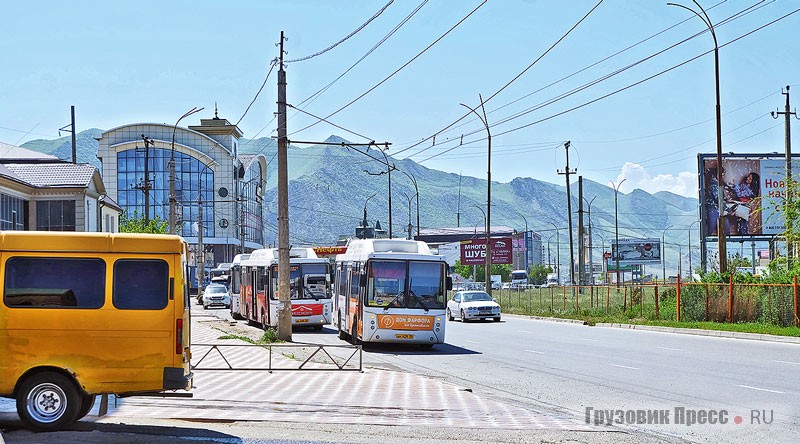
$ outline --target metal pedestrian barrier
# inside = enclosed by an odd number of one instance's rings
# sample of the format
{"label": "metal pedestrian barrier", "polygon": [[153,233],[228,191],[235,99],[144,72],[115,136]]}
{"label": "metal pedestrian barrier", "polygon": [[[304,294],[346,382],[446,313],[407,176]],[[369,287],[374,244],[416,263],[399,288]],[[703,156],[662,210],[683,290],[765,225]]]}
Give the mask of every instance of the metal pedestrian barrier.
{"label": "metal pedestrian barrier", "polygon": [[192,366],[192,370],[213,371],[356,371],[362,372],[362,347],[358,345],[329,345],[302,343],[248,344],[202,344],[192,343],[193,354],[202,356]]}

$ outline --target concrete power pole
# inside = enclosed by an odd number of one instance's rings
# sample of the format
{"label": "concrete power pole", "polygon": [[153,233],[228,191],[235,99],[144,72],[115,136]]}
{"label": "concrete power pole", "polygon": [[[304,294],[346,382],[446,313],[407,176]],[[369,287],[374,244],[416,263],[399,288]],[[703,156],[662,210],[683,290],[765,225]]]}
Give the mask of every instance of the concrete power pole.
{"label": "concrete power pole", "polygon": [[[785,105],[785,112],[771,112],[772,117],[776,119],[781,115],[785,115],[785,151],[786,197],[785,197],[787,205],[790,205],[792,200],[792,194],[789,189],[792,178],[791,149],[790,117],[793,115],[797,118],[796,112],[790,112],[789,89],[789,85],[787,85],[785,91],[781,93],[786,96]],[[787,264],[790,269],[792,260],[794,254],[793,249],[790,243],[791,239],[787,238]],[[786,229],[789,234],[793,234],[793,225],[791,220],[786,218]]]}
{"label": "concrete power pole", "polygon": [[583,207],[583,189],[582,176],[578,176],[578,193],[579,191],[578,202],[579,207],[578,212],[579,219],[578,222],[578,285],[580,286],[584,285],[585,281],[584,277],[585,273],[585,264],[584,241]]}
{"label": "concrete power pole", "polygon": [[279,283],[278,287],[279,295],[278,337],[283,340],[291,342],[292,338],[292,318],[290,292],[290,256],[288,206],[288,176],[286,98],[286,74],[283,67],[284,53],[284,34],[282,30],[280,38],[280,45],[278,80],[278,126],[277,130],[278,138],[278,172],[278,240],[279,260],[278,273]]}
{"label": "concrete power pole", "polygon": [[570,282],[573,287],[576,283],[574,273],[575,267],[574,248],[574,244],[572,228],[571,203],[571,197],[569,176],[576,173],[576,171],[569,168],[569,157],[568,150],[571,144],[569,140],[564,144],[566,155],[566,166],[564,171],[557,171],[558,174],[565,175],[566,179],[567,206],[568,214],[569,246],[570,244]]}

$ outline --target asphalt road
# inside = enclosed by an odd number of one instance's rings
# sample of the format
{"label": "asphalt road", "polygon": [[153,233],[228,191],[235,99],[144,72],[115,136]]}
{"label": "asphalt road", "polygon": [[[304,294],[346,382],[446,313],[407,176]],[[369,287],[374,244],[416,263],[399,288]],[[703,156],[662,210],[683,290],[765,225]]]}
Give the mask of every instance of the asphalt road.
{"label": "asphalt road", "polygon": [[[505,316],[502,322],[447,323],[446,343],[428,351],[395,346],[370,346],[365,349],[364,365],[404,370],[426,375],[471,388],[476,394],[494,396],[538,412],[568,414],[583,419],[591,407],[590,420],[606,420],[595,416],[595,411],[623,410],[627,416],[629,410],[668,410],[668,425],[661,416],[658,424],[630,424],[628,416],[621,427],[699,442],[788,442],[800,434],[800,377],[800,345],[588,326]],[[323,333],[295,332],[294,341],[338,341],[333,331],[326,328]],[[722,419],[726,424],[686,424],[693,419],[699,420]]]}

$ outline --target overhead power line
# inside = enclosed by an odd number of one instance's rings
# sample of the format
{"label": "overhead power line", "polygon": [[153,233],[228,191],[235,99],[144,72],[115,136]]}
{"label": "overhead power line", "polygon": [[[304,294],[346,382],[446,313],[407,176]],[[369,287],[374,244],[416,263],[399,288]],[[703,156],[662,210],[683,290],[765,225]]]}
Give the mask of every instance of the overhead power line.
{"label": "overhead power line", "polygon": [[296,59],[290,60],[285,60],[284,64],[294,63],[307,60],[313,58],[331,50],[340,44],[352,37],[367,26],[370,23],[383,13],[393,2],[393,0],[391,0],[386,4],[382,8],[363,24],[346,36],[337,42],[330,46],[322,50],[310,55]]}

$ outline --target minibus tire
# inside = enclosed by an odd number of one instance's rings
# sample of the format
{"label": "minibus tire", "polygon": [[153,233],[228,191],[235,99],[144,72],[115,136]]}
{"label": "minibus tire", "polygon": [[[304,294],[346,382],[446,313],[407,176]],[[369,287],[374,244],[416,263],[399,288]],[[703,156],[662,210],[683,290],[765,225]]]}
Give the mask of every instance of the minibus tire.
{"label": "minibus tire", "polygon": [[18,415],[27,426],[36,431],[55,431],[76,421],[81,407],[81,398],[80,393],[73,380],[63,374],[54,372],[41,372],[26,378],[19,387],[16,402]]}
{"label": "minibus tire", "polygon": [[94,405],[96,397],[95,395],[90,395],[85,393],[81,393],[81,403],[79,411],[77,416],[76,421],[81,419],[88,415]]}

